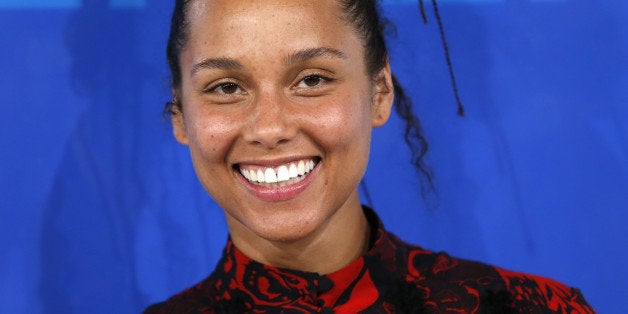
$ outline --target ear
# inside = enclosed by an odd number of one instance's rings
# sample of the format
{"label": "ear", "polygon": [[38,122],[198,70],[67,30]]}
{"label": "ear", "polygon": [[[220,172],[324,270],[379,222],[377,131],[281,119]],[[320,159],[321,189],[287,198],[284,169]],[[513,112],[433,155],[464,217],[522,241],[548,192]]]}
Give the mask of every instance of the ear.
{"label": "ear", "polygon": [[187,146],[189,142],[186,128],[182,110],[182,104],[179,102],[176,91],[173,91],[173,102],[171,110],[171,121],[173,129],[173,134],[176,140],[180,143]]}
{"label": "ear", "polygon": [[392,81],[392,75],[389,64],[387,61],[385,66],[375,78],[374,86],[372,126],[375,127],[379,127],[385,124],[389,118],[394,100],[394,89]]}

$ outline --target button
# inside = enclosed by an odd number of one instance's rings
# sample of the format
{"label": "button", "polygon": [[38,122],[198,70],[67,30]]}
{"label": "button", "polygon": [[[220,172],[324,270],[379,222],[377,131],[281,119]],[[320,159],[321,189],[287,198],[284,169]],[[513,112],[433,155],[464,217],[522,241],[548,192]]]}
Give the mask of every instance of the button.
{"label": "button", "polygon": [[318,289],[319,293],[323,293],[328,291],[332,289],[333,287],[333,281],[327,277],[325,276],[321,276],[319,279],[318,285]]}

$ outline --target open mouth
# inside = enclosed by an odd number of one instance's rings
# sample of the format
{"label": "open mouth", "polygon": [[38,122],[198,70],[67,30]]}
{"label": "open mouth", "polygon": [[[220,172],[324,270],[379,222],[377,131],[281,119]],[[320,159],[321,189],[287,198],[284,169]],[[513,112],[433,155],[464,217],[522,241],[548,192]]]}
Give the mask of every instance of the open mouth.
{"label": "open mouth", "polygon": [[236,165],[236,167],[239,172],[246,180],[252,184],[269,188],[275,188],[294,184],[299,182],[306,178],[317,165],[320,160],[317,158],[310,158],[301,160],[289,162],[278,166],[269,167],[254,165]]}

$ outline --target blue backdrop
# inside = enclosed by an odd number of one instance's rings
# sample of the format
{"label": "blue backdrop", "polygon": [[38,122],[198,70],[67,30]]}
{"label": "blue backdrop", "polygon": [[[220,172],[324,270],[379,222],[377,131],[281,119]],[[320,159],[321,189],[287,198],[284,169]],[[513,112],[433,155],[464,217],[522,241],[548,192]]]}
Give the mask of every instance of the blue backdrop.
{"label": "blue backdrop", "polygon": [[[623,0],[580,0],[440,1],[461,94],[469,116],[458,118],[433,13],[427,26],[420,23],[416,1],[390,1],[384,6],[388,17],[397,25],[396,36],[390,38],[393,68],[412,96],[431,145],[428,159],[436,175],[437,194],[428,200],[436,209],[426,209],[419,195],[418,181],[408,163],[409,153],[402,140],[399,119],[374,132],[372,157],[366,177],[374,205],[388,228],[410,242],[463,257],[497,264],[503,267],[549,276],[581,289],[592,305],[602,313],[628,313],[628,231],[628,2]],[[221,211],[197,183],[186,148],[177,144],[160,115],[163,103],[170,98],[164,50],[172,2],[153,0],[0,0],[0,96],[4,109],[0,121],[0,313],[137,313],[150,303],[161,300],[209,275],[225,242],[226,231]]]}

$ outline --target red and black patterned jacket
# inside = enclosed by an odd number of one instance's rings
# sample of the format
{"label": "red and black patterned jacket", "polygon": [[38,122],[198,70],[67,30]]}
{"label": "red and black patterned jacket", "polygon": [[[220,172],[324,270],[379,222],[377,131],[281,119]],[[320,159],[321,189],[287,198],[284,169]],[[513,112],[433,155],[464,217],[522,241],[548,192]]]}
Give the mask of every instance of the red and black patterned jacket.
{"label": "red and black patterned jacket", "polygon": [[215,270],[207,279],[161,303],[153,305],[146,310],[145,314],[162,313],[514,313],[594,313],[579,291],[547,278],[510,271],[484,264],[451,257],[444,253],[434,253],[404,242],[384,229],[379,219],[373,211],[366,207],[365,211],[374,231],[371,248],[365,255],[339,271],[327,275],[277,268],[253,261],[242,253],[229,241]]}

